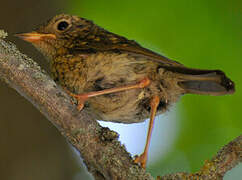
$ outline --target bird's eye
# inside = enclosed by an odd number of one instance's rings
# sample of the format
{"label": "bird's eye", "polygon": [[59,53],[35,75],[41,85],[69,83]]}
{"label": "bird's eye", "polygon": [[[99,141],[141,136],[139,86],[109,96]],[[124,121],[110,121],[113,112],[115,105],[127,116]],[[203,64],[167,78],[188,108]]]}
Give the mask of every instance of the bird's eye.
{"label": "bird's eye", "polygon": [[58,23],[57,28],[59,31],[62,31],[68,28],[69,24],[69,23],[65,21],[62,21]]}

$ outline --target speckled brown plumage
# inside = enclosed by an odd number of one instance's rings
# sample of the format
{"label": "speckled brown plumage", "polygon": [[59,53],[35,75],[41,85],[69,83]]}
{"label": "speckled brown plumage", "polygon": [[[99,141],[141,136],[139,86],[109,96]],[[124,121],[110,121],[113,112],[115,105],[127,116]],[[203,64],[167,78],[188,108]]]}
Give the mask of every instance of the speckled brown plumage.
{"label": "speckled brown plumage", "polygon": [[226,77],[222,71],[218,70],[201,70],[188,68],[179,63],[144,48],[134,41],[107,31],[96,25],[91,21],[79,17],[62,14],[51,19],[31,33],[19,34],[23,39],[30,42],[49,58],[51,66],[51,72],[55,81],[67,90],[75,94],[84,94],[90,92],[136,84],[146,77],[150,80],[149,86],[143,88],[139,88],[97,96],[88,98],[84,108],[99,120],[127,123],[141,122],[149,117],[151,108],[150,105],[152,97],[156,97],[158,101],[157,114],[165,112],[170,105],[178,100],[180,96],[187,93],[217,95],[230,94],[234,92],[234,83]]}
{"label": "speckled brown plumage", "polygon": [[[124,85],[134,84],[146,77],[151,78],[151,83],[149,87],[142,89],[138,89],[115,93],[91,98],[88,100],[86,109],[95,114],[97,119],[126,123],[140,122],[149,117],[149,99],[155,94],[162,96],[161,102],[159,108],[159,112],[164,111],[170,103],[175,102],[181,94],[185,93],[183,89],[174,84],[175,80],[173,74],[159,67],[159,63],[155,62],[151,64],[150,61],[142,57],[134,57],[126,53],[121,54],[117,53],[103,52],[105,53],[96,53],[85,57],[83,55],[71,57],[71,56],[56,58],[52,65],[52,72],[54,79],[69,90],[77,94],[88,92],[96,91],[109,88],[118,87]],[[169,91],[164,90],[164,88],[169,88]]]}

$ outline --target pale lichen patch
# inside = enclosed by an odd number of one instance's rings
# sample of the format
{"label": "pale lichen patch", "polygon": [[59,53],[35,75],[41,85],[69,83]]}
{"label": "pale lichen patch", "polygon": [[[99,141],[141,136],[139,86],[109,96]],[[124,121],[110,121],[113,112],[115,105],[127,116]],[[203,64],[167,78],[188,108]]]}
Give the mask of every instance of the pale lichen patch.
{"label": "pale lichen patch", "polygon": [[20,71],[24,69],[26,67],[22,64],[21,63],[18,67],[18,71],[19,69]]}
{"label": "pale lichen patch", "polygon": [[47,84],[46,82],[47,86],[46,84],[46,89],[49,91],[56,87],[56,85],[54,81],[49,81]]}
{"label": "pale lichen patch", "polygon": [[0,38],[3,39],[7,37],[8,35],[8,33],[3,30],[0,30]]}

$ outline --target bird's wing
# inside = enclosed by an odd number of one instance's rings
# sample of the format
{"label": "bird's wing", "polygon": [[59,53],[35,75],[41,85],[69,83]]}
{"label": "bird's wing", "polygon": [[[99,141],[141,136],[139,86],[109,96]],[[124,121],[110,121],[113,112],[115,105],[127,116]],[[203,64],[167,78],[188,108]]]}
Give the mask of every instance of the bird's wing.
{"label": "bird's wing", "polygon": [[84,39],[80,39],[80,42],[76,43],[79,46],[74,48],[77,50],[90,51],[90,52],[97,51],[118,51],[125,52],[138,56],[142,56],[153,61],[169,66],[176,66],[183,67],[183,65],[175,61],[169,59],[163,56],[145,48],[144,48],[136,42],[132,40],[129,40],[124,37],[118,35],[107,31],[97,26],[96,27],[93,32],[89,35],[87,35]]}
{"label": "bird's wing", "polygon": [[124,46],[120,46],[120,45],[115,48],[121,51],[130,53],[135,55],[142,56],[153,61],[155,61],[159,63],[161,63],[165,65],[174,66],[184,66],[178,62],[171,60],[168,58],[152,51],[148,49],[144,48],[137,43],[135,42],[134,41],[131,45],[130,43]]}

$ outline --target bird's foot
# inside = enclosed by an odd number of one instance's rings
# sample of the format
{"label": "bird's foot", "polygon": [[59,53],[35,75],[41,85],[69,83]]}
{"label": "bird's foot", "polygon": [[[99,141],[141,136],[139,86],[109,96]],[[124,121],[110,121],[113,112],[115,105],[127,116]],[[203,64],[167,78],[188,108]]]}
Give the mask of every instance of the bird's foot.
{"label": "bird's foot", "polygon": [[142,153],[141,155],[135,157],[134,162],[140,165],[141,167],[145,169],[146,168],[147,158],[147,154],[146,153]]}
{"label": "bird's foot", "polygon": [[[83,109],[85,101],[89,98],[88,97],[86,94],[75,94],[71,92],[65,88],[64,87],[65,92],[70,96],[76,99],[77,101],[77,110],[80,111]],[[74,104],[73,101],[72,102],[71,100],[72,104]]]}
{"label": "bird's foot", "polygon": [[85,102],[88,98],[97,96],[106,94],[110,94],[112,93],[124,91],[134,89],[141,89],[146,87],[150,84],[151,80],[150,79],[146,77],[147,78],[142,79],[139,83],[132,85],[123,86],[115,88],[106,89],[104,90],[91,92],[80,94],[75,94],[71,92],[66,89],[65,90],[67,93],[68,94],[77,100],[78,102],[77,108],[79,111],[83,109],[84,105]]}

